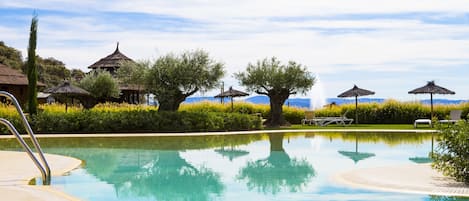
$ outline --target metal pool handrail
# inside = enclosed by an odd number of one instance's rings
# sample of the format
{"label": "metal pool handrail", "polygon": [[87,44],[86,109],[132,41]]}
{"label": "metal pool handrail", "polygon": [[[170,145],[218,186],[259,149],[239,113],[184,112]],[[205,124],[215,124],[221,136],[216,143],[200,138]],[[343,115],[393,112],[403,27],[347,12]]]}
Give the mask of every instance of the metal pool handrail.
{"label": "metal pool handrail", "polygon": [[4,125],[9,129],[11,133],[15,135],[16,138],[20,144],[24,149],[29,156],[40,171],[42,176],[43,184],[47,184],[43,181],[47,181],[47,176],[46,172],[44,168],[38,160],[34,155],[31,149],[26,143],[15,128],[9,121],[3,118],[0,118],[0,123]]}
{"label": "metal pool handrail", "polygon": [[15,97],[11,94],[5,91],[0,91],[0,96],[6,97],[10,99],[13,103],[21,118],[24,126],[32,141],[35,148],[39,155],[42,162],[42,166],[38,161],[37,158],[33,155],[31,150],[27,144],[26,144],[12,124],[6,120],[0,120],[2,124],[6,125],[15,136],[31,158],[40,170],[43,177],[43,184],[46,185],[50,184],[50,179],[51,173],[50,168],[45,157],[41,148],[22,110],[20,105]]}

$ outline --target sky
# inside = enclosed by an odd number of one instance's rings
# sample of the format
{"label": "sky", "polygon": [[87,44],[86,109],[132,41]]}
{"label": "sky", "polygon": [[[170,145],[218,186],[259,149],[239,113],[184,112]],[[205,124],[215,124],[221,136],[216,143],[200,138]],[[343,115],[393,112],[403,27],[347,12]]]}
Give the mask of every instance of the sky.
{"label": "sky", "polygon": [[[136,61],[153,60],[168,53],[180,53],[187,50],[204,49],[215,60],[225,64],[226,75],[223,79],[225,88],[232,86],[237,89],[244,90],[232,74],[244,71],[249,63],[275,56],[285,63],[291,60],[303,65],[319,79],[308,94],[299,94],[293,97],[334,97],[356,85],[376,92],[371,98],[389,98],[406,101],[411,100],[428,99],[429,95],[408,95],[408,91],[420,87],[433,80],[439,85],[455,91],[456,95],[436,95],[435,98],[459,99],[469,100],[469,1],[391,0],[313,0],[292,0],[286,1],[264,0],[211,1],[207,0],[141,0],[137,1],[119,0],[79,0],[30,0],[0,0],[0,40],[22,52],[25,59],[32,15],[36,13],[39,19],[37,53],[42,57],[53,57],[64,62],[69,69],[78,68],[87,72],[90,65],[113,52],[118,41],[120,51]],[[210,96],[219,93],[218,89],[195,96]]]}

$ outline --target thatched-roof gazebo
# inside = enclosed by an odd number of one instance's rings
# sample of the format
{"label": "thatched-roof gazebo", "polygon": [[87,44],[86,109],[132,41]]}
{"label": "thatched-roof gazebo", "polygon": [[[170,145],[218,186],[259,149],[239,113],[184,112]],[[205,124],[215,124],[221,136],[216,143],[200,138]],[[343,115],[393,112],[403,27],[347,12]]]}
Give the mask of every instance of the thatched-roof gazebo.
{"label": "thatched-roof gazebo", "polygon": [[121,63],[125,61],[134,61],[119,51],[119,43],[117,43],[117,46],[115,51],[111,54],[101,59],[88,67],[89,68],[93,70],[101,69],[109,72],[113,75],[115,75],[116,71],[120,66]]}
{"label": "thatched-roof gazebo", "polygon": [[[116,72],[120,67],[122,63],[127,61],[134,62],[133,60],[125,55],[119,51],[119,44],[118,42],[115,51],[111,54],[99,60],[93,64],[88,67],[93,70],[104,70],[109,72],[112,76],[116,77]],[[119,102],[124,102],[132,104],[136,104],[140,102],[140,93],[142,90],[140,87],[123,83],[119,83],[119,90],[122,92],[119,98]]]}
{"label": "thatched-roof gazebo", "polygon": [[[18,103],[22,104],[26,103],[28,86],[28,79],[26,75],[25,75],[20,71],[12,68],[3,64],[0,64],[0,90],[9,92],[10,93],[15,96],[15,98],[20,102]],[[44,88],[46,85],[40,82],[37,82],[37,87],[40,88]]]}

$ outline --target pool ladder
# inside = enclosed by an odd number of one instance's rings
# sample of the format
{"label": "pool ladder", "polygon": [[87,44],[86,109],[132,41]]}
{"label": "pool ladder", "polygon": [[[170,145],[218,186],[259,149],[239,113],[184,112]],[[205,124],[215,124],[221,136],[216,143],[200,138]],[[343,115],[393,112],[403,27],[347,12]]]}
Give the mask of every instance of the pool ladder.
{"label": "pool ladder", "polygon": [[0,91],[0,96],[5,97],[10,99],[16,108],[22,120],[22,122],[35,148],[38,153],[41,163],[36,157],[31,149],[26,143],[17,130],[9,121],[3,118],[0,118],[0,123],[6,126],[12,134],[13,134],[29,156],[40,171],[41,173],[43,185],[49,185],[51,178],[51,172],[49,166],[40,146],[21,108],[17,100],[13,95],[9,93],[4,91]]}

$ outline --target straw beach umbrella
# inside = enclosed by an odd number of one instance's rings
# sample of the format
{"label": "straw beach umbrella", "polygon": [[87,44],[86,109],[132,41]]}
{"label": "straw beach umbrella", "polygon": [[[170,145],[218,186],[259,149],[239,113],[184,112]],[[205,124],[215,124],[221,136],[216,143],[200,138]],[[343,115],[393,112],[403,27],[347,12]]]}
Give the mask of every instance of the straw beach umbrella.
{"label": "straw beach umbrella", "polygon": [[454,95],[455,93],[455,92],[435,84],[434,81],[428,81],[426,85],[422,87],[418,88],[415,89],[408,92],[410,94],[430,94],[431,108],[431,117],[432,119],[434,115],[433,110],[433,94],[449,94]]}
{"label": "straw beach umbrella", "polygon": [[62,84],[52,88],[47,89],[43,92],[50,93],[56,96],[60,96],[65,97],[65,102],[66,110],[67,112],[68,106],[66,98],[72,98],[90,96],[91,94],[87,91],[81,88],[71,85],[69,81],[66,81],[62,83]]}
{"label": "straw beach umbrella", "polygon": [[337,96],[341,98],[350,97],[355,97],[355,123],[358,124],[358,114],[357,110],[358,104],[358,96],[362,96],[371,95],[375,94],[375,92],[360,88],[355,85],[354,86],[353,88],[342,93]]}
{"label": "straw beach umbrella", "polygon": [[249,153],[248,151],[236,149],[232,147],[229,149],[224,149],[224,147],[220,148],[222,149],[215,149],[215,153],[216,152],[220,154],[225,157],[229,157],[227,158],[231,161],[236,158],[239,157],[246,155],[250,154]]}
{"label": "straw beach umbrella", "polygon": [[231,106],[233,112],[233,97],[238,97],[247,96],[250,94],[240,91],[236,90],[231,87],[228,90],[221,93],[215,96],[215,98],[221,98],[230,97],[231,99]]}
{"label": "straw beach umbrella", "polygon": [[359,137],[355,136],[356,141],[355,142],[355,151],[338,151],[340,154],[345,156],[353,160],[355,164],[359,162],[357,161],[363,160],[367,158],[375,156],[375,154],[373,153],[359,152],[358,149],[358,138]]}

